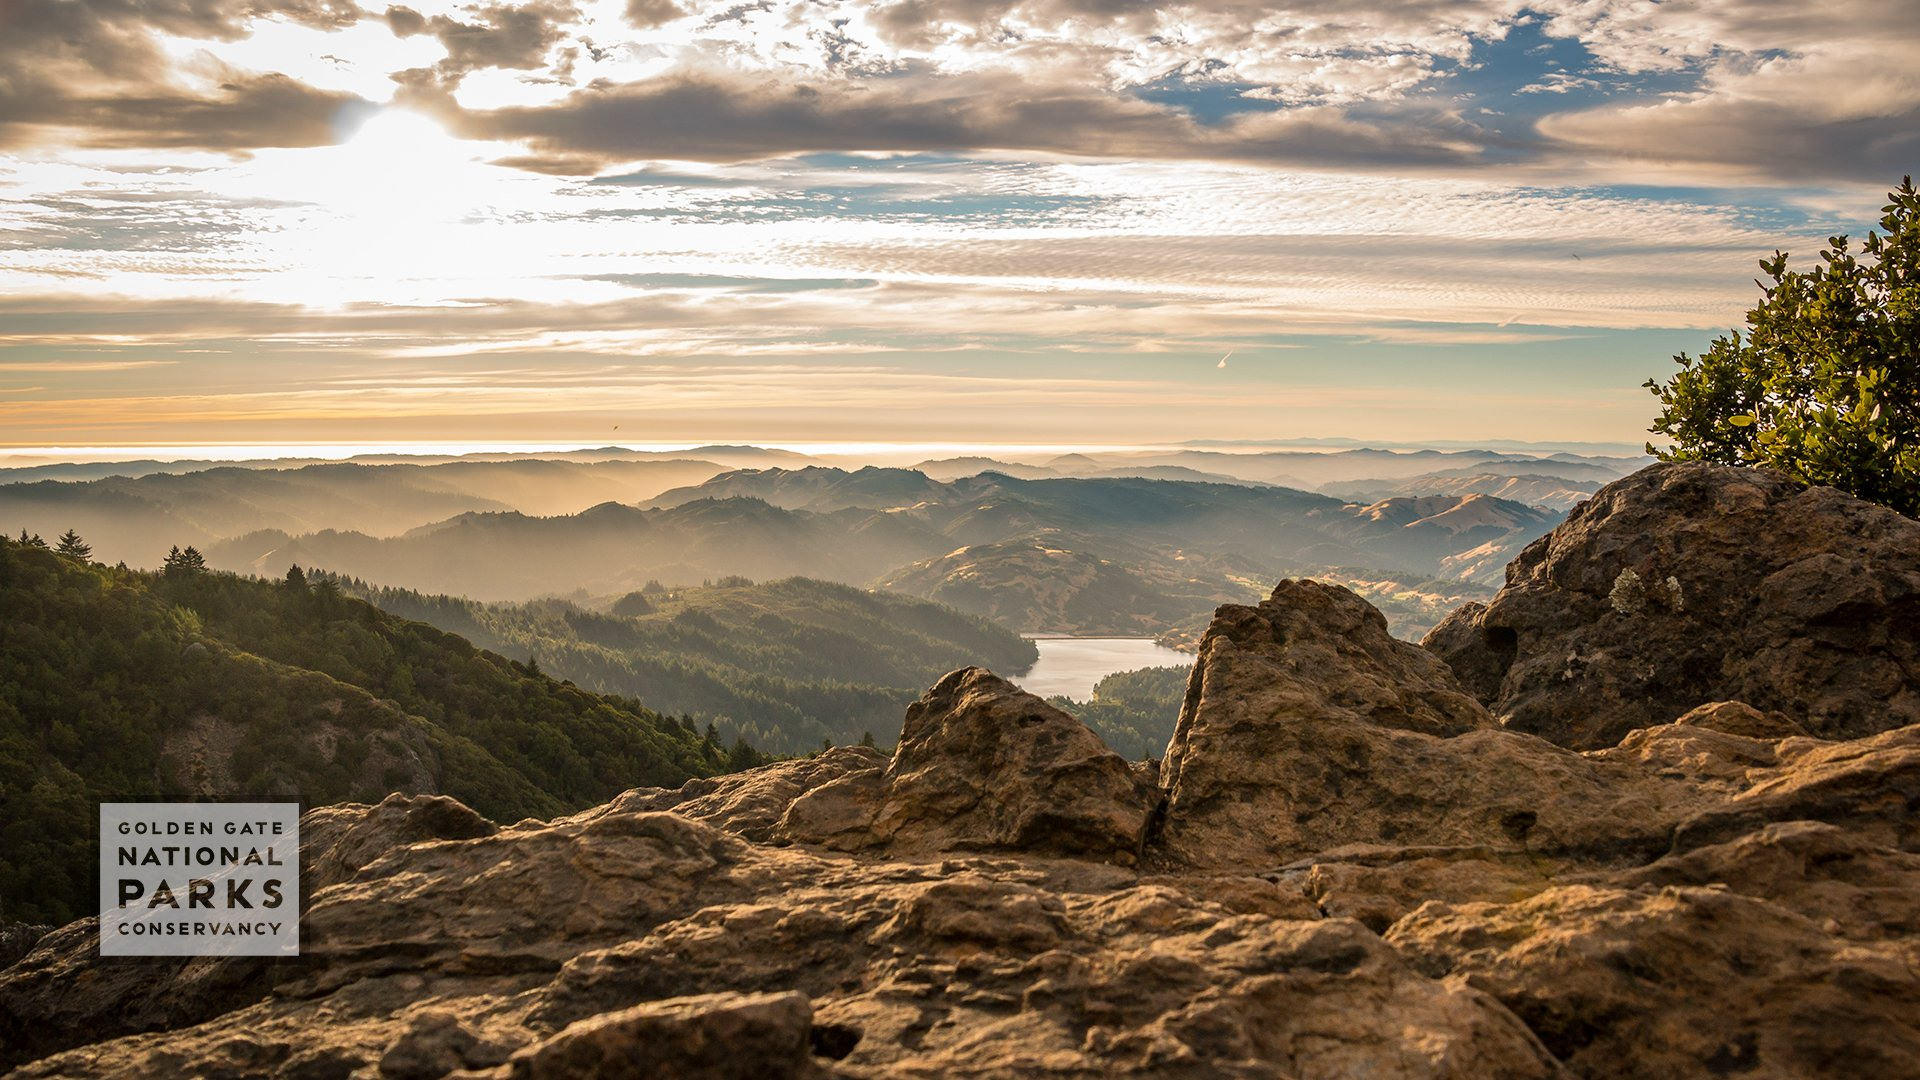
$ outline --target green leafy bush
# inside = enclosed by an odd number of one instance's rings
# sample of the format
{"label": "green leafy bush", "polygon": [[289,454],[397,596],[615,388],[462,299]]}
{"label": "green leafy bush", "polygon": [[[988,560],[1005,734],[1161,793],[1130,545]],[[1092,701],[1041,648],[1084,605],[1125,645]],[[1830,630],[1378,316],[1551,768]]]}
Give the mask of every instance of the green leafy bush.
{"label": "green leafy bush", "polygon": [[1845,237],[1833,237],[1812,269],[1790,272],[1785,252],[1759,264],[1772,283],[1761,283],[1765,299],[1747,315],[1747,330],[1718,338],[1701,357],[1676,356],[1680,369],[1667,383],[1646,382],[1663,408],[1650,430],[1671,440],[1670,448],[1647,447],[1664,460],[1692,460],[1773,468],[1807,483],[1827,485],[1920,517],[1920,198],[1909,176],[1889,197],[1877,232],[1870,232],[1856,256]]}

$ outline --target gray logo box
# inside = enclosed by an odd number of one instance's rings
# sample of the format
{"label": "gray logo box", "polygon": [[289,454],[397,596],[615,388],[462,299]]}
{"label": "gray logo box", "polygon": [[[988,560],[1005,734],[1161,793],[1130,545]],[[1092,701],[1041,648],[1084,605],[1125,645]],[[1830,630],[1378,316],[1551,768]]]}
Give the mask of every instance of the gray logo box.
{"label": "gray logo box", "polygon": [[297,956],[300,909],[299,874],[299,805],[295,803],[102,803],[100,810],[100,954],[106,956]]}

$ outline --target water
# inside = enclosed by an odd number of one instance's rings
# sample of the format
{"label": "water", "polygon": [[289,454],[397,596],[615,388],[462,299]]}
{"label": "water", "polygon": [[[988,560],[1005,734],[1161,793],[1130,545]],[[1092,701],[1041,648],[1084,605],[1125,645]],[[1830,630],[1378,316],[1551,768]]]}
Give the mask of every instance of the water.
{"label": "water", "polygon": [[1057,638],[1040,637],[1034,639],[1040,657],[1028,674],[1012,679],[1022,688],[1041,697],[1064,695],[1077,700],[1087,700],[1098,680],[1112,673],[1149,667],[1192,666],[1194,656],[1164,647],[1147,638]]}

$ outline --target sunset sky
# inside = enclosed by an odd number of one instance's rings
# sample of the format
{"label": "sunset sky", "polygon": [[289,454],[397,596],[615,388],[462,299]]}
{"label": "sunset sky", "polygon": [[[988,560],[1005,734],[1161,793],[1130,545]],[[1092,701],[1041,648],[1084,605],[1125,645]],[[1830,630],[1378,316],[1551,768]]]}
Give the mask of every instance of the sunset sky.
{"label": "sunset sky", "polygon": [[1864,233],[1888,189],[1920,163],[1920,5],[1885,0],[1678,2],[1152,4],[1121,0],[595,0],[359,7],[349,0],[0,0],[0,443],[18,447],[382,441],[902,441],[1058,444],[1340,436],[1384,440],[1641,440],[1653,402],[1638,384],[1738,321],[1757,296],[1755,260],[1778,247],[1806,257],[1832,232]]}

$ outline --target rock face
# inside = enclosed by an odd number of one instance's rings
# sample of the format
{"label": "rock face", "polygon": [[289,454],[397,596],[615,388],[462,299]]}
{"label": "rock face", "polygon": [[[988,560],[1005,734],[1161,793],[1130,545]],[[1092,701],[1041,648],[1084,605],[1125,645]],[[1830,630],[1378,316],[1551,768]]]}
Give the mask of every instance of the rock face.
{"label": "rock face", "polygon": [[907,711],[899,745],[885,773],[885,790],[872,829],[892,847],[937,850],[1004,849],[1105,858],[1131,863],[1138,855],[1156,799],[1154,791],[1079,721],[985,670],[972,667],[948,674]]}
{"label": "rock face", "polygon": [[1315,582],[1287,581],[1258,607],[1223,606],[1203,641],[1184,709],[1161,771],[1167,802],[1154,849],[1179,866],[1200,868],[1274,868],[1315,852],[1351,845],[1482,847],[1597,853],[1662,850],[1674,823],[1701,804],[1693,789],[1500,730],[1429,652],[1388,636],[1382,616],[1348,590]]}
{"label": "rock face", "polygon": [[1610,746],[1633,728],[1665,723],[1708,701],[1739,700],[1760,710],[1783,713],[1818,737],[1854,738],[1920,721],[1920,522],[1826,488],[1806,488],[1773,472],[1692,464],[1661,464],[1609,485],[1572,511],[1566,522],[1527,548],[1508,570],[1506,585],[1486,607],[1463,609],[1431,632],[1424,643],[1449,662],[1465,685],[1508,727],[1580,749]]}
{"label": "rock face", "polygon": [[834,748],[812,757],[716,778],[693,780],[676,791],[630,790],[596,813],[670,810],[761,842],[815,844],[840,850],[877,852],[1016,851],[1084,857],[1129,864],[1137,861],[1159,794],[1151,779],[1139,774],[1079,721],[983,668],[968,668],[949,673],[908,709],[897,749],[890,760],[869,747]]}
{"label": "rock face", "polygon": [[1074,720],[981,669],[953,672],[913,706],[894,757],[851,747],[669,790],[638,790],[574,816],[499,827],[444,797],[320,808],[302,819],[307,899],[301,957],[137,962],[98,957],[89,921],[54,930],[0,976],[0,1065],[11,1077],[558,1078],[647,1075],[699,1078],[1112,1077],[1436,1080],[1920,1077],[1920,725],[1837,741],[1790,707],[1717,700],[1584,753],[1496,724],[1431,654],[1388,638],[1381,617],[1344,589],[1286,581],[1260,606],[1223,608],[1207,634],[1174,742],[1159,770],[1121,763]]}

